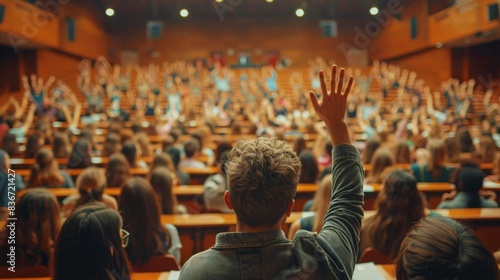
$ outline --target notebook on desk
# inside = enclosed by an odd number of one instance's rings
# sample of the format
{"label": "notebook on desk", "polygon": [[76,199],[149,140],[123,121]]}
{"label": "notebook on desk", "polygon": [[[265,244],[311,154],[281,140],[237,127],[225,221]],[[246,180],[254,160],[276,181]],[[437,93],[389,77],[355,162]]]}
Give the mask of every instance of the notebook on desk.
{"label": "notebook on desk", "polygon": [[353,276],[353,280],[385,280],[385,278],[383,275],[373,262],[369,262],[371,263],[366,263],[356,264]]}

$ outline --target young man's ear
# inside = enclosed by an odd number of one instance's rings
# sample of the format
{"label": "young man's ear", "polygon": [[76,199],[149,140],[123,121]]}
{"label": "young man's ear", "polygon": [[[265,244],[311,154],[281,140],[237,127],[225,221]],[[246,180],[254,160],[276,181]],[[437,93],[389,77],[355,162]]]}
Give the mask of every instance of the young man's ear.
{"label": "young man's ear", "polygon": [[224,201],[229,210],[234,210],[234,209],[231,202],[230,197],[229,191],[227,189],[224,194]]}
{"label": "young man's ear", "polygon": [[286,217],[290,217],[292,211],[293,211],[295,203],[295,201],[293,198],[292,200],[288,206],[285,213]]}

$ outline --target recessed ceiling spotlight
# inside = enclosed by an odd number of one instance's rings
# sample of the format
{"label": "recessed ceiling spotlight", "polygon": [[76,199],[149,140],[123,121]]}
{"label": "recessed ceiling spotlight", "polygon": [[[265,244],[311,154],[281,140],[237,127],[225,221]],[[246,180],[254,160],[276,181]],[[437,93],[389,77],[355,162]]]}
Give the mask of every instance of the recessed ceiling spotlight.
{"label": "recessed ceiling spotlight", "polygon": [[108,8],[105,10],[105,14],[110,17],[114,15],[115,13],[114,9],[110,8]]}
{"label": "recessed ceiling spotlight", "polygon": [[300,9],[297,9],[295,13],[297,17],[303,17],[305,13],[303,9],[299,8]]}
{"label": "recessed ceiling spotlight", "polygon": [[181,9],[180,12],[180,16],[183,17],[187,17],[189,15],[189,11],[186,9]]}
{"label": "recessed ceiling spotlight", "polygon": [[378,14],[379,13],[379,9],[376,7],[371,7],[369,11],[371,15],[375,15],[374,16]]}

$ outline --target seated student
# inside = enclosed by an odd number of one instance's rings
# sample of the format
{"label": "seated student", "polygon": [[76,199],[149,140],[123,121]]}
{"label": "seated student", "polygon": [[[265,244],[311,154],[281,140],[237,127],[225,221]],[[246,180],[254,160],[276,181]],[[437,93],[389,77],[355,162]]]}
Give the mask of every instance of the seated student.
{"label": "seated student", "polygon": [[188,213],[186,207],[178,204],[176,195],[173,192],[174,181],[175,175],[166,167],[160,167],[153,168],[149,178],[149,181],[155,192],[157,196],[159,201],[162,214],[184,214]]}
{"label": "seated student", "polygon": [[429,150],[431,157],[428,164],[421,165],[417,164],[412,164],[411,169],[418,182],[450,182],[450,177],[454,169],[445,166],[447,156],[443,140],[435,139],[430,139],[427,145],[427,150]]}
{"label": "seated student", "polygon": [[106,137],[104,144],[103,143],[102,154],[100,154],[104,157],[108,157],[115,153],[119,153],[122,149],[121,141],[121,137],[120,135],[116,133],[110,132]]}
{"label": "seated student", "polygon": [[301,171],[299,181],[300,184],[311,184],[316,182],[318,177],[319,172],[318,163],[315,156],[314,155],[310,150],[306,150],[299,154],[299,159],[301,162]]}
{"label": "seated student", "polygon": [[205,207],[210,211],[216,211],[226,213],[232,213],[233,211],[229,209],[224,202],[224,194],[227,190],[226,173],[226,169],[225,164],[228,158],[229,151],[225,151],[222,155],[220,160],[217,164],[218,173],[210,176],[205,180],[204,185],[204,191],[203,196],[205,203]]}
{"label": "seated student", "polygon": [[452,178],[452,183],[454,183],[458,192],[451,192],[453,193],[443,195],[443,200],[437,207],[441,209],[466,208],[497,208],[498,204],[495,200],[497,195],[494,195],[488,199],[484,198],[480,193],[483,186],[483,182],[485,175],[483,171],[476,166],[471,164],[467,164],[457,169]]}
{"label": "seated student", "polygon": [[131,168],[140,168],[149,169],[149,167],[146,162],[140,159],[142,152],[138,147],[133,141],[127,141],[123,146],[121,152],[126,158]]}
{"label": "seated student", "polygon": [[104,280],[127,279],[131,279],[131,269],[124,249],[128,244],[129,233],[122,229],[123,223],[119,213],[100,203],[91,203],[75,211],[65,222],[62,227],[58,237],[54,252],[53,259],[52,279],[56,280],[77,279],[100,279]]}
{"label": "seated student", "polygon": [[58,165],[51,150],[45,148],[41,148],[37,153],[35,157],[35,164],[31,168],[30,178],[28,186],[31,188],[36,187],[59,188],[74,188],[74,184],[69,174],[64,171],[60,170]]}
{"label": "seated student", "polygon": [[180,161],[179,166],[181,168],[203,168],[207,166],[203,163],[195,159],[195,157],[198,153],[198,149],[199,145],[197,140],[193,139],[189,140],[184,143],[185,158]]}
{"label": "seated student", "polygon": [[76,183],[76,187],[78,190],[78,194],[73,194],[65,198],[62,202],[62,211],[64,216],[68,217],[78,208],[90,202],[98,201],[102,202],[112,209],[116,210],[118,209],[116,199],[109,195],[103,193],[106,186],[106,179],[102,171],[95,167],[89,167],[84,169],[77,179]]}
{"label": "seated student", "polygon": [[71,169],[83,169],[92,166],[91,156],[92,152],[92,146],[90,142],[84,139],[79,139],[74,145],[71,153],[68,159],[67,167]]}
{"label": "seated student", "polygon": [[44,139],[37,134],[32,134],[27,137],[24,155],[25,158],[34,158],[36,153],[39,149],[43,147],[44,143]]}
{"label": "seated student", "polygon": [[16,119],[15,121],[11,122],[8,121],[7,124],[9,125],[9,129],[8,133],[16,136],[16,140],[20,140],[25,137],[30,128],[32,123],[33,123],[34,115],[37,108],[36,104],[31,104],[31,105],[25,119],[24,123],[22,123]]}
{"label": "seated student", "polygon": [[70,143],[69,138],[67,133],[66,133],[59,132],[54,135],[54,142],[52,146],[55,159],[56,158],[68,158],[72,150],[72,149],[69,143]]}
{"label": "seated student", "polygon": [[22,155],[22,154],[19,148],[19,145],[14,134],[7,133],[2,139],[1,148],[3,150],[11,157],[18,157]]}
{"label": "seated student", "polygon": [[13,173],[9,172],[10,167],[10,158],[8,154],[4,151],[0,149],[0,208],[8,207],[8,202],[10,202],[9,197],[9,183],[11,188],[14,185],[10,184],[14,182],[15,192],[17,192],[25,187],[22,177],[18,174]]}
{"label": "seated student", "polygon": [[[315,194],[310,210],[315,212],[315,214],[307,217],[303,217],[293,223],[290,227],[288,235],[288,239],[293,240],[294,237],[297,231],[301,229],[316,232],[320,232],[322,227],[323,221],[327,212],[329,206],[331,190],[332,180],[331,176],[325,176],[318,185],[318,188]],[[304,208],[309,207],[307,204]],[[305,208],[304,211],[308,211]]]}
{"label": "seated student", "polygon": [[110,156],[109,161],[106,168],[106,186],[115,188],[121,188],[126,182],[132,176],[130,172],[130,166],[127,160],[123,154],[119,153],[115,153]]}
{"label": "seated student", "polygon": [[371,169],[368,174],[365,180],[365,184],[379,184],[383,182],[382,176],[385,170],[390,167],[394,165],[393,155],[390,149],[386,147],[381,147],[375,152],[370,163]]}
{"label": "seated student", "polygon": [[[57,238],[61,225],[60,211],[59,204],[55,196],[47,190],[43,189],[31,189],[17,198],[15,217],[17,219],[15,231],[16,231],[16,266],[28,266],[39,265],[48,267],[55,242]],[[11,246],[5,242],[7,247]]]}
{"label": "seated student", "polygon": [[360,251],[362,252],[370,247],[374,248],[384,255],[391,259],[395,258],[398,254],[400,245],[406,234],[412,225],[424,216],[424,204],[417,188],[417,182],[414,176],[409,172],[405,170],[397,169],[388,174],[383,187],[377,197],[375,206],[377,212],[372,216],[363,220],[360,237]]}
{"label": "seated student", "polygon": [[189,184],[190,176],[189,174],[183,171],[179,168],[179,164],[181,160],[181,154],[180,150],[174,147],[169,147],[166,152],[172,159],[175,168],[175,172],[177,176],[178,180],[178,185],[187,185]]}
{"label": "seated student", "polygon": [[480,241],[474,234],[463,225],[451,219],[442,217],[425,217],[412,228],[401,244],[399,255],[396,261],[396,275],[398,280],[407,279],[454,279],[458,280],[481,279],[489,279],[496,280],[500,279],[498,267],[491,253]]}
{"label": "seated student", "polygon": [[285,142],[276,139],[262,138],[238,142],[235,148],[231,151],[226,165],[229,189],[223,197],[229,209],[234,209],[237,217],[236,232],[222,233],[218,234],[216,244],[210,249],[191,257],[182,268],[179,279],[237,279],[248,278],[277,279],[295,278],[320,279],[351,279],[358,254],[359,231],[363,214],[363,167],[360,156],[356,148],[350,144],[350,139],[344,118],[346,111],[346,100],[352,84],[352,77],[349,78],[347,87],[343,93],[344,69],[340,71],[339,85],[337,90],[337,66],[332,67],[331,95],[326,89],[323,72],[320,73],[323,92],[322,102],[318,100],[312,91],[310,97],[317,113],[326,124],[330,132],[333,145],[332,201],[325,217],[322,231],[318,234],[302,231],[297,233],[293,241],[287,240],[281,228],[292,211],[300,173],[300,162],[297,156]]}
{"label": "seated student", "polygon": [[160,221],[161,210],[159,206],[157,198],[150,184],[144,178],[131,178],[122,189],[119,198],[119,211],[123,218],[123,228],[130,233],[129,247],[125,248],[128,258],[134,267],[139,267],[148,262],[151,257],[167,254],[173,255],[180,264],[180,250],[182,246],[177,230],[174,226],[170,224],[162,225]]}

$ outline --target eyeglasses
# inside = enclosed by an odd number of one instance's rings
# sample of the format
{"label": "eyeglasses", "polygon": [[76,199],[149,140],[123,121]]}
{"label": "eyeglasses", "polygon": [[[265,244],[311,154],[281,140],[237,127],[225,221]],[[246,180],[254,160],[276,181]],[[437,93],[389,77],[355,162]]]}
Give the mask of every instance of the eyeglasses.
{"label": "eyeglasses", "polygon": [[123,248],[127,247],[127,246],[129,242],[130,233],[127,231],[123,229],[121,229],[121,233],[122,245]]}

